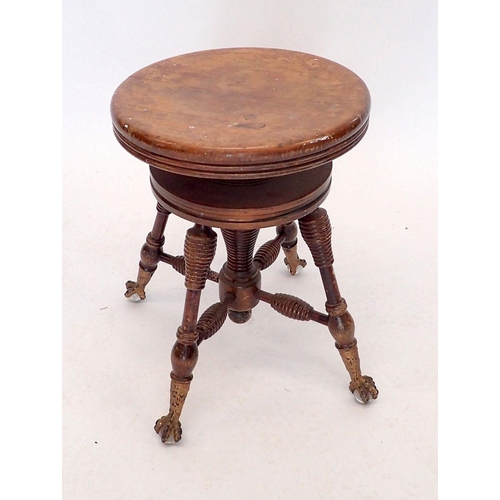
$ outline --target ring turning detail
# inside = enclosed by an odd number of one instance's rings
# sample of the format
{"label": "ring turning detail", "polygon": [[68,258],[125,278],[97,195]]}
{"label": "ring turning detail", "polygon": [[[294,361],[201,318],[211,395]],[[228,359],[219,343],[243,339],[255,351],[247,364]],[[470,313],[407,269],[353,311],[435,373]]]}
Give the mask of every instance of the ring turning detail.
{"label": "ring turning detail", "polygon": [[[334,269],[331,223],[327,211],[320,205],[326,200],[332,181],[332,161],[355,147],[366,133],[369,119],[370,95],[364,82],[350,70],[332,61],[306,53],[274,49],[239,48],[203,51],[170,58],[139,70],[120,85],[111,99],[111,112],[115,137],[127,151],[149,165],[151,187],[158,204],[153,226],[142,247],[136,281],[126,281],[125,297],[140,302],[146,298],[146,288],[160,263],[166,263],[184,277],[185,293],[183,312],[171,353],[170,398],[168,413],[157,420],[153,428],[165,444],[178,442],[182,435],[180,419],[198,360],[200,345],[215,335],[228,319],[238,324],[247,322],[258,304],[264,303],[283,316],[302,322],[311,321],[328,329],[350,378],[349,389],[357,401],[364,404],[378,397],[378,390],[372,378],[362,373],[353,319],[341,294]],[[291,276],[308,265],[299,255],[300,238],[308,248],[319,274],[326,298],[325,311],[320,311],[301,298],[285,293],[270,293],[262,287],[262,276],[281,256]],[[169,244],[167,222],[172,214],[193,224],[186,232],[183,255],[172,255],[165,251]],[[208,281],[218,285],[218,299],[200,314],[201,298]],[[220,270],[212,269],[219,230],[228,257]],[[257,246],[260,230],[275,227],[275,237]]]}

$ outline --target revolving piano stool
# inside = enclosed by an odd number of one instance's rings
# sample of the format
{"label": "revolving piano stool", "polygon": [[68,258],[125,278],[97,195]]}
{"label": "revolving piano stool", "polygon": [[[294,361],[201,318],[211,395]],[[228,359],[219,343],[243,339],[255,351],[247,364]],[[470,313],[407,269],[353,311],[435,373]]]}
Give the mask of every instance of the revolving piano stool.
{"label": "revolving piano stool", "polygon": [[[354,147],[364,136],[369,123],[370,96],[367,87],[357,75],[337,63],[305,53],[275,49],[237,48],[204,51],[170,58],[143,68],[125,80],[112,96],[111,109],[114,132],[119,142],[128,152],[149,165],[152,190],[157,201],[156,219],[141,251],[137,280],[126,282],[126,297],[137,301],[145,298],[145,288],[160,262],[165,262],[185,276],[186,295],[183,316],[171,354],[172,364],[169,413],[158,420],[154,428],[164,442],[178,442],[181,438],[180,416],[191,382],[200,344],[218,331],[228,316],[234,323],[245,323],[258,302],[264,302],[283,315],[296,320],[317,322],[328,328],[351,379],[349,388],[359,402],[366,403],[379,394],[373,379],[361,373],[353,320],[341,295],[334,272],[330,222],[326,210],[319,207],[327,196],[331,182],[332,161]],[[291,274],[307,264],[297,254],[298,228],[319,270],[326,295],[326,313],[318,311],[302,299],[287,294],[266,292],[261,287],[261,272],[275,262],[282,248]],[[163,251],[165,226],[171,213],[195,224],[186,233],[183,256],[173,256]],[[208,280],[218,283],[220,299],[199,316],[200,295]],[[227,260],[218,273],[210,268],[216,249],[217,235],[212,228],[219,228],[227,250]],[[259,229],[276,226],[276,237],[253,252]]]}

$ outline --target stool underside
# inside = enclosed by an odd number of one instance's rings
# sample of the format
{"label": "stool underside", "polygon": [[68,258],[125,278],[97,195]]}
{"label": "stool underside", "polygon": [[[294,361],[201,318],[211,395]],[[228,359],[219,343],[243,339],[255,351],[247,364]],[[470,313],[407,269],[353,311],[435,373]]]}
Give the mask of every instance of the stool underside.
{"label": "stool underside", "polygon": [[151,166],[150,170],[152,190],[159,203],[173,213],[193,222],[221,228],[244,229],[267,227],[290,222],[304,216],[320,205],[329,192],[331,181],[332,161],[314,169],[314,174],[309,171],[247,183],[205,179],[176,175]]}

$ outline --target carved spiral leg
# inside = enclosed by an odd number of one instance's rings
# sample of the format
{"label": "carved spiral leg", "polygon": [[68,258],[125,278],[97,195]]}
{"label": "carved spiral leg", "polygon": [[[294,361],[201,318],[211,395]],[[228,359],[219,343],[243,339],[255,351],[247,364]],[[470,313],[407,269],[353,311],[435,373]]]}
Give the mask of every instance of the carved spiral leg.
{"label": "carved spiral leg", "polygon": [[288,268],[291,275],[295,275],[297,273],[299,265],[304,268],[307,264],[305,260],[298,257],[297,250],[297,234],[298,232],[296,223],[294,222],[288,224],[276,227],[277,234],[284,234],[284,240],[281,245],[285,254],[284,263]]}
{"label": "carved spiral leg", "polygon": [[149,282],[157,267],[157,265],[160,261],[160,256],[164,242],[164,233],[168,217],[171,214],[159,204],[157,206],[157,213],[152,230],[147,236],[146,241],[141,250],[138,274],[136,282],[130,280],[126,282],[126,291],[124,295],[134,301],[144,300],[146,298],[145,287]]}
{"label": "carved spiral leg", "polygon": [[172,367],[171,377],[170,406],[168,415],[162,417],[155,423],[155,430],[160,436],[163,442],[176,442],[181,439],[182,431],[179,418],[193,377],[192,373],[197,362],[198,356],[199,324],[197,329],[197,321],[201,292],[205,286],[210,266],[216,251],[216,234],[209,227],[196,225],[187,231],[184,248],[186,296],[182,323],[177,332],[177,339],[173,347],[171,355]]}
{"label": "carved spiral leg", "polygon": [[347,310],[347,305],[340,293],[333,267],[334,260],[331,243],[331,225],[326,210],[319,208],[310,214],[299,220],[300,231],[310,250],[316,266],[319,268],[327,298],[326,309],[329,316],[328,323],[329,330],[336,342],[336,346],[349,373],[351,380],[349,388],[359,402],[367,403],[371,397],[376,400],[378,391],[372,378],[361,374],[357,343],[354,334],[355,329],[353,318]]}

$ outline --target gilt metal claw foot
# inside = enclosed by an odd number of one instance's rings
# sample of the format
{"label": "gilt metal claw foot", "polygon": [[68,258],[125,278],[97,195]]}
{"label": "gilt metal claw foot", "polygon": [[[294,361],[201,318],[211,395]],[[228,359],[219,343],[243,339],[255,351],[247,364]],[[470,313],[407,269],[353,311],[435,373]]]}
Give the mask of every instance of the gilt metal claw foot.
{"label": "gilt metal claw foot", "polygon": [[171,444],[180,440],[182,435],[182,430],[181,425],[179,420],[177,416],[169,414],[158,419],[156,423],[154,428],[157,434],[160,435],[162,442],[167,444]]}
{"label": "gilt metal claw foot", "polygon": [[351,381],[349,388],[358,402],[364,404],[368,403],[370,399],[376,399],[378,395],[378,391],[375,385],[373,378],[369,376],[362,376],[361,378],[355,381]]}
{"label": "gilt metal claw foot", "polygon": [[277,226],[276,231],[281,240],[281,246],[283,249],[285,255],[284,262],[288,269],[291,275],[295,275],[298,271],[298,267],[306,267],[306,260],[298,258],[297,249],[297,242],[298,228],[296,222],[292,222],[284,225]]}
{"label": "gilt metal claw foot", "polygon": [[288,248],[283,245],[283,250],[285,254],[284,263],[288,268],[291,275],[297,274],[298,268],[299,266],[303,268],[307,265],[306,260],[298,258],[297,249],[297,245],[292,246],[294,247]]}
{"label": "gilt metal claw foot", "polygon": [[361,374],[360,366],[360,362],[356,340],[349,345],[345,346],[339,346],[336,342],[336,346],[339,351],[345,366],[351,378],[349,389],[353,394],[355,398],[359,403],[364,404],[368,403],[370,399],[376,399],[378,396],[378,390],[372,377]]}
{"label": "gilt metal claw foot", "polygon": [[187,394],[189,390],[190,382],[182,382],[172,379],[171,383],[170,400],[170,406],[169,413],[156,421],[154,428],[156,432],[160,437],[163,443],[171,444],[180,441],[182,434],[182,429],[179,419]]}
{"label": "gilt metal claw foot", "polygon": [[125,283],[126,288],[125,297],[135,302],[146,299],[145,287],[149,282],[153,273],[145,270],[140,266],[139,267],[137,281],[132,281],[130,280]]}

